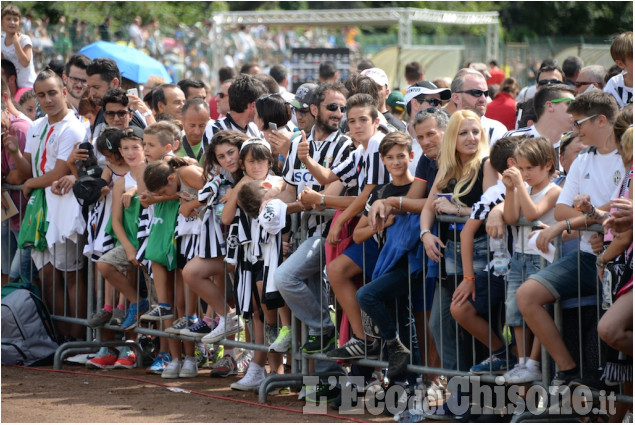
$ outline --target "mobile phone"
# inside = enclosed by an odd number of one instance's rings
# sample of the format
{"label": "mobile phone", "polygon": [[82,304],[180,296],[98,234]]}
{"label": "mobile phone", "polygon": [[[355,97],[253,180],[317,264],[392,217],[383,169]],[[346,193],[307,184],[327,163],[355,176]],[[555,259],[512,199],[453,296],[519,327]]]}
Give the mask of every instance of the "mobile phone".
{"label": "mobile phone", "polygon": [[126,91],[127,94],[133,95],[137,97],[138,97],[138,90],[135,88],[131,88]]}
{"label": "mobile phone", "polygon": [[269,122],[268,125],[270,130],[275,131],[279,130],[278,129],[277,125],[275,123]]}

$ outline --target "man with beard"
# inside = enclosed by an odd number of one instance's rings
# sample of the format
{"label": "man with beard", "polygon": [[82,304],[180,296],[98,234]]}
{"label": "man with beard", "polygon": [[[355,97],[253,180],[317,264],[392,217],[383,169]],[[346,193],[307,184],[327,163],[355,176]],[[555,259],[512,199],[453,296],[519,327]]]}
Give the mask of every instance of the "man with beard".
{"label": "man with beard", "polygon": [[82,54],[76,54],[71,56],[65,66],[63,77],[63,80],[67,89],[66,101],[72,106],[77,117],[78,114],[78,109],[80,100],[86,91],[88,86],[86,70],[91,63],[91,59]]}
{"label": "man with beard", "polygon": [[[277,287],[285,301],[295,315],[309,327],[309,339],[302,349],[308,352],[325,352],[334,347],[335,339],[335,328],[329,316],[327,293],[322,291],[322,266],[321,259],[325,257],[322,235],[329,226],[319,225],[313,215],[308,221],[308,237],[286,261],[276,270],[274,279]],[[323,83],[315,90],[312,102],[309,106],[311,114],[315,117],[315,123],[310,134],[306,137],[309,147],[309,156],[316,162],[326,168],[333,169],[349,157],[352,140],[340,131],[340,124],[346,110],[347,89],[340,83]],[[283,177],[287,183],[287,188],[282,197],[287,203],[287,213],[303,211],[304,207],[296,198],[307,187],[321,193],[325,189],[305,167],[298,156],[298,150],[303,138],[297,136],[293,141],[283,169]],[[338,363],[315,360],[316,373],[331,373],[335,375],[343,373]],[[327,384],[319,386],[315,394],[306,396],[308,401],[314,396],[326,396],[329,402],[336,398],[338,390],[331,388]],[[324,206],[325,195],[321,195],[320,207]],[[339,195],[340,184],[335,194]]]}

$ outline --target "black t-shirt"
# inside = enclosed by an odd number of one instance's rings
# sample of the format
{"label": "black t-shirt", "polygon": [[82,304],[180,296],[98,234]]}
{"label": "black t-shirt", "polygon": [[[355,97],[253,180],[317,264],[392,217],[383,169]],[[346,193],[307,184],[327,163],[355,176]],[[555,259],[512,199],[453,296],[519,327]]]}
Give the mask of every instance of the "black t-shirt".
{"label": "black t-shirt", "polygon": [[392,196],[405,196],[408,192],[411,186],[411,183],[405,184],[407,185],[397,186],[392,183],[388,183],[383,185],[375,187],[371,192],[367,201],[365,209],[363,212],[364,215],[368,216],[368,212],[375,201],[381,199],[385,199]]}
{"label": "black t-shirt", "polygon": [[424,197],[428,197],[430,192],[438,170],[436,161],[424,155],[421,155],[415,171],[415,179],[427,182],[426,192]]}

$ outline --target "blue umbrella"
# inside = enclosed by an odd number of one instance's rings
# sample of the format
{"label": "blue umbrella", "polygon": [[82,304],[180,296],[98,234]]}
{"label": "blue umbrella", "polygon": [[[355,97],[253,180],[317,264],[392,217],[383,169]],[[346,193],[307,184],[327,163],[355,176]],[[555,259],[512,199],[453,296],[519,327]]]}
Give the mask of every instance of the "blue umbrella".
{"label": "blue umbrella", "polygon": [[103,57],[113,59],[116,63],[121,73],[122,77],[125,77],[139,84],[146,83],[150,75],[157,75],[163,77],[166,82],[171,83],[172,79],[165,67],[162,63],[148,55],[134,48],[110,42],[98,41],[82,48],[78,53],[83,54],[92,59]]}

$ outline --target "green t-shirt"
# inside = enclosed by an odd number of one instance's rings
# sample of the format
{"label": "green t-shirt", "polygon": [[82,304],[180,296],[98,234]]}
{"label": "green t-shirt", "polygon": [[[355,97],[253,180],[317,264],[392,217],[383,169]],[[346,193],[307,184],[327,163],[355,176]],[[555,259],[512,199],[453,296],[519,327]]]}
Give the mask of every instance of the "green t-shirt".
{"label": "green t-shirt", "polygon": [[[192,149],[190,154],[184,146],[185,144],[188,143],[186,137],[184,136],[181,142],[180,147],[175,154],[180,157],[192,157],[198,161],[199,165],[203,166],[204,157],[204,153],[202,150],[203,145],[202,141],[196,145],[188,145]],[[193,152],[193,157],[191,153]]]}

